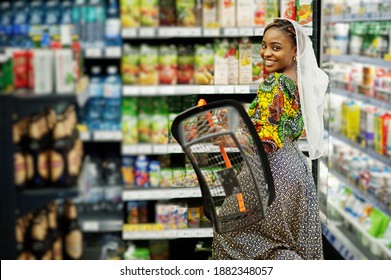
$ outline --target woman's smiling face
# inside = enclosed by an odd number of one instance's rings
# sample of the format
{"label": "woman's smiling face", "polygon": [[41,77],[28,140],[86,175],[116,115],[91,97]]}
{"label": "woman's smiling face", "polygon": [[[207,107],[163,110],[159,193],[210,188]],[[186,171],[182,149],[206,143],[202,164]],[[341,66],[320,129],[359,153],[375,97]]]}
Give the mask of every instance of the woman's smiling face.
{"label": "woman's smiling face", "polygon": [[260,54],[264,61],[264,65],[266,69],[269,73],[277,72],[286,74],[290,72],[295,72],[295,67],[296,63],[293,58],[296,57],[296,48],[293,44],[291,40],[285,33],[274,27],[270,27],[264,34],[261,46]]}

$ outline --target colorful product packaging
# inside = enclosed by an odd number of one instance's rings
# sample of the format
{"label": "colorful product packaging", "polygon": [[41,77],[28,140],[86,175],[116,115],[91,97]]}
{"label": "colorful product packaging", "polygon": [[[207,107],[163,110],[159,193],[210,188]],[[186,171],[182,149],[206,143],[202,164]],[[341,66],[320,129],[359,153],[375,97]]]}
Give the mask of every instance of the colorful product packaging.
{"label": "colorful product packaging", "polygon": [[175,26],[176,22],[176,17],[175,0],[160,0],[159,2],[160,10],[159,8],[160,17],[159,15],[160,26]]}
{"label": "colorful product packaging", "polygon": [[157,0],[140,0],[140,22],[141,26],[146,27],[158,27],[159,25],[159,1]]}
{"label": "colorful product packaging", "polygon": [[296,21],[297,19],[297,12],[295,0],[281,0],[280,3],[280,17]]}
{"label": "colorful product packaging", "polygon": [[122,158],[122,165],[121,169],[122,177],[123,184],[125,188],[134,188],[135,184],[135,169],[134,171],[135,157],[125,156]]}
{"label": "colorful product packaging", "polygon": [[158,60],[159,62],[158,47],[149,45],[142,43],[140,51],[140,70],[139,85],[157,85],[159,81],[159,74],[158,67],[159,65]]}
{"label": "colorful product packaging", "polygon": [[194,51],[193,46],[189,45],[179,45],[178,48],[177,70],[177,84],[192,84],[193,82],[194,68]]}
{"label": "colorful product packaging", "polygon": [[296,0],[297,14],[297,22],[298,22],[303,26],[307,26],[312,27],[313,25],[313,8],[312,6],[313,0]]}
{"label": "colorful product packaging", "polygon": [[242,38],[239,44],[239,84],[251,84],[252,82],[252,46],[251,41],[247,38]]}
{"label": "colorful product packaging", "polygon": [[53,59],[53,51],[49,50],[39,49],[35,49],[33,57],[33,69],[40,69],[39,71],[35,71],[34,76],[34,94],[53,94],[54,85],[53,64],[54,64]]}
{"label": "colorful product packaging", "polygon": [[218,28],[219,26],[218,15],[217,11],[218,5],[218,1],[216,0],[203,0],[202,7],[202,26],[205,28]]}
{"label": "colorful product packaging", "polygon": [[138,99],[134,97],[125,97],[122,101],[121,111],[122,111],[121,117],[122,137],[122,143],[127,144],[138,144],[138,109],[137,103],[138,105]]}
{"label": "colorful product packaging", "polygon": [[195,54],[195,84],[202,85],[210,85],[214,84],[214,52],[213,48],[211,44],[207,44],[203,45],[196,45]]}
{"label": "colorful product packaging", "polygon": [[152,134],[153,112],[153,98],[147,97],[143,97],[138,99],[139,104],[138,105],[138,142],[141,143],[148,143],[152,144]]}
{"label": "colorful product packaging", "polygon": [[177,18],[176,25],[179,26],[188,26],[186,27],[196,26],[196,14],[195,12],[196,4],[195,0],[176,0],[176,12]]}
{"label": "colorful product packaging", "polygon": [[140,0],[120,0],[121,14],[120,13],[122,27],[129,28],[139,27],[140,25]]}
{"label": "colorful product packaging", "polygon": [[216,40],[214,44],[214,53],[215,51],[214,60],[214,83],[217,85],[227,85],[228,83],[228,56],[229,44],[227,39],[222,39],[224,40]]}
{"label": "colorful product packaging", "polygon": [[175,85],[177,82],[177,68],[178,60],[177,49],[175,45],[161,45],[159,48],[159,83],[165,85],[163,84],[170,85]]}
{"label": "colorful product packaging", "polygon": [[152,133],[152,143],[160,145],[163,144],[168,144],[169,134],[169,127],[168,106],[167,97],[154,97],[154,105],[153,120],[151,125]]}
{"label": "colorful product packaging", "polygon": [[237,1],[236,2],[236,26],[239,27],[251,27],[253,26],[254,18],[254,12],[253,14],[254,6],[254,0],[239,0]]}
{"label": "colorful product packaging", "polygon": [[234,39],[229,42],[228,59],[228,83],[231,85],[235,85],[239,84],[239,45],[237,39]]}
{"label": "colorful product packaging", "polygon": [[254,0],[254,21],[254,26],[262,26],[262,27],[266,25],[266,9],[265,4],[266,6],[266,0]]}
{"label": "colorful product packaging", "polygon": [[132,45],[128,44],[124,44],[123,49],[123,54],[121,58],[121,70],[122,80],[123,84],[128,85],[135,85],[139,84],[140,64],[140,51],[139,47]]}
{"label": "colorful product packaging", "polygon": [[74,61],[72,49],[54,49],[55,81],[55,94],[70,94],[75,92],[75,81],[73,65],[74,65]]}
{"label": "colorful product packaging", "polygon": [[218,1],[219,6],[218,10],[220,26],[223,27],[235,27],[236,25],[236,0],[225,0],[223,1]]}

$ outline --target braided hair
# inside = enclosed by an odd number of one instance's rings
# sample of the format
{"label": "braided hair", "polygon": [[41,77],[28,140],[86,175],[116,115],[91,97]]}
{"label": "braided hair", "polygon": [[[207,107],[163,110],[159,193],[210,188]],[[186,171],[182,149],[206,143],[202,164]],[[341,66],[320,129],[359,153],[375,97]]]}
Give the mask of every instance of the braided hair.
{"label": "braided hair", "polygon": [[296,47],[296,34],[295,29],[293,25],[289,20],[283,19],[274,19],[272,23],[268,24],[265,28],[264,33],[269,29],[272,28],[276,28],[278,29],[287,35],[290,39],[294,47],[295,45]]}

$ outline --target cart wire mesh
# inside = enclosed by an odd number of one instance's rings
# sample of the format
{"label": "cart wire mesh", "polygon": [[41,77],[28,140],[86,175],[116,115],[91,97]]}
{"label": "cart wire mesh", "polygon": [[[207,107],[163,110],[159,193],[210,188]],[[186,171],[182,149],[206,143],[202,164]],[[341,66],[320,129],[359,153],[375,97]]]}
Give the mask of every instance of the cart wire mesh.
{"label": "cart wire mesh", "polygon": [[[250,119],[241,104],[232,100],[225,100],[211,103],[204,106],[191,108],[177,116],[173,123],[172,128],[173,135],[181,146],[189,159],[196,173],[201,189],[205,214],[212,222],[217,232],[222,233],[235,230],[257,222],[264,217],[267,207],[274,198],[274,186],[267,157],[260,140]],[[224,139],[224,146],[220,146],[216,143]]]}

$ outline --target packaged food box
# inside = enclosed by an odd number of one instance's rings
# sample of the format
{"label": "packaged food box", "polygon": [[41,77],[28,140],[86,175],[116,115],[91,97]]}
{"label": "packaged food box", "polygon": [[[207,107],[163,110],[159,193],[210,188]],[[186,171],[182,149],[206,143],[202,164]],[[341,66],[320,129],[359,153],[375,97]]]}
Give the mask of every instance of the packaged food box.
{"label": "packaged food box", "polygon": [[224,40],[215,40],[214,45],[214,83],[217,85],[227,85],[228,83],[228,58],[229,44],[227,39],[222,39]]}
{"label": "packaged food box", "polygon": [[135,85],[139,84],[140,62],[140,51],[139,47],[132,45],[128,44],[124,44],[123,49],[123,54],[121,58],[121,68],[122,82],[127,85]]}
{"label": "packaged food box", "polygon": [[216,0],[203,0],[202,7],[202,26],[205,28],[217,28],[219,27],[218,14],[217,9],[218,11],[218,1]]}
{"label": "packaged food box", "polygon": [[193,46],[189,45],[180,45],[178,48],[177,70],[177,84],[192,84],[193,82],[194,68],[194,50]]}
{"label": "packaged food box", "polygon": [[159,58],[158,53],[158,47],[149,45],[142,43],[140,51],[140,70],[139,85],[157,85],[159,81],[158,62]]}
{"label": "packaged food box", "polygon": [[210,85],[214,84],[214,51],[212,45],[208,43],[204,45],[196,45],[195,54],[195,84],[202,85]]}
{"label": "packaged food box", "polygon": [[140,25],[140,0],[120,0],[120,7],[121,15],[120,13],[122,27],[139,27]]}
{"label": "packaged food box", "polygon": [[165,85],[163,84],[173,85],[177,83],[177,64],[178,62],[177,49],[175,45],[161,45],[159,49],[159,83]]}
{"label": "packaged food box", "polygon": [[190,27],[196,25],[196,16],[195,12],[196,4],[195,0],[176,0],[176,10],[177,20],[176,25],[179,26],[186,26]]}
{"label": "packaged food box", "polygon": [[159,25],[159,1],[157,0],[141,0],[140,5],[140,22],[141,26],[146,27],[158,27]]}

